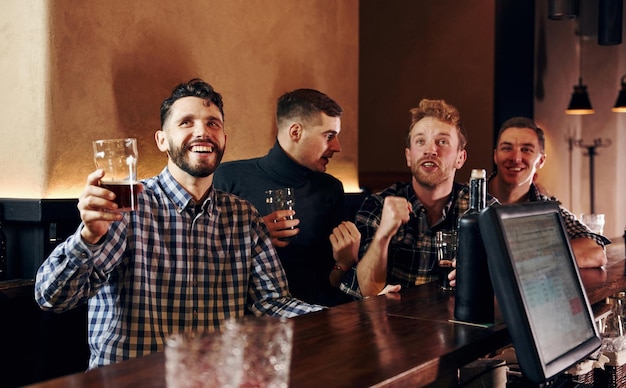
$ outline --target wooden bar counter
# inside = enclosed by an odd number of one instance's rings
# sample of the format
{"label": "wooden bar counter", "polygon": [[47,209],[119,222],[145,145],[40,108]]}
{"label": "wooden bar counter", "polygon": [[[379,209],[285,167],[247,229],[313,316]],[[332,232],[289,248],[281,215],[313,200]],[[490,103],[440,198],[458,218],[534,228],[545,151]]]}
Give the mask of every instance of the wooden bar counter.
{"label": "wooden bar counter", "polygon": [[[309,387],[424,386],[434,384],[438,386],[454,386],[457,378],[457,370],[464,365],[510,344],[510,338],[501,318],[496,313],[496,324],[488,328],[452,323],[455,296],[438,292],[435,284],[428,284],[394,294],[376,297],[349,303],[294,319],[294,332],[290,387]],[[131,360],[81,373],[70,375],[36,384],[31,387],[165,387],[165,361],[163,352]],[[622,238],[615,238],[607,248],[608,264],[604,269],[583,269],[581,275],[591,304],[603,303],[607,296],[626,289],[624,242]]]}

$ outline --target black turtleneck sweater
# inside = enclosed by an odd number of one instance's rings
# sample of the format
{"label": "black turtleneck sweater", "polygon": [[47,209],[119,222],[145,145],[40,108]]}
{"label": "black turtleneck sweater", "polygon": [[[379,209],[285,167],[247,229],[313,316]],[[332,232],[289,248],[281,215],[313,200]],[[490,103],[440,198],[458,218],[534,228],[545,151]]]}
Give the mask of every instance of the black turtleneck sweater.
{"label": "black turtleneck sweater", "polygon": [[293,296],[310,303],[333,306],[350,300],[339,289],[331,286],[329,282],[329,275],[334,263],[329,237],[333,228],[341,222],[344,211],[345,198],[342,183],[331,175],[312,171],[290,159],[277,142],[265,157],[222,163],[215,172],[213,183],[215,188],[232,193],[252,203],[263,217],[269,213],[265,203],[265,190],[289,187],[294,189],[296,219],[300,220],[298,236],[291,239],[288,247],[276,248],[288,278],[289,288]]}

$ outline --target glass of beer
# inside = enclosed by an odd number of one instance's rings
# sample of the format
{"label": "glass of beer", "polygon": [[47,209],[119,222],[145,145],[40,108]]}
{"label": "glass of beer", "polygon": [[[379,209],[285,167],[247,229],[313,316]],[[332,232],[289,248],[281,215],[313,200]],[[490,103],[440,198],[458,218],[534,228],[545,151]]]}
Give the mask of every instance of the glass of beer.
{"label": "glass of beer", "polygon": [[439,290],[447,292],[453,290],[453,288],[450,284],[448,276],[453,269],[452,265],[456,255],[457,238],[455,231],[437,231],[435,237],[435,242],[437,253],[437,258],[439,281]]}
{"label": "glass of beer", "polygon": [[[265,191],[266,196],[265,200],[267,207],[267,211],[270,213],[280,210],[294,210],[295,202],[295,198],[293,188],[289,187],[284,187],[286,188],[270,189]],[[288,220],[293,220],[295,216],[291,215],[284,218]],[[296,236],[288,238],[279,238],[283,241],[288,241],[292,238],[295,238]],[[289,229],[294,229],[294,227],[290,227]],[[275,223],[279,220],[274,220]]]}
{"label": "glass of beer", "polygon": [[[274,212],[278,210],[294,210],[295,200],[292,188],[288,187],[284,188],[272,189],[265,191],[267,208],[270,213]],[[293,215],[287,218],[289,219],[293,219]]]}
{"label": "glass of beer", "polygon": [[117,212],[124,212],[136,210],[137,196],[140,184],[137,179],[137,159],[138,155],[137,146],[137,140],[134,138],[125,138],[123,139],[115,139],[97,140],[93,141],[94,155],[95,164],[98,169],[104,170],[105,174],[100,181],[100,186],[109,190],[115,194],[115,198],[114,202],[118,205]]}

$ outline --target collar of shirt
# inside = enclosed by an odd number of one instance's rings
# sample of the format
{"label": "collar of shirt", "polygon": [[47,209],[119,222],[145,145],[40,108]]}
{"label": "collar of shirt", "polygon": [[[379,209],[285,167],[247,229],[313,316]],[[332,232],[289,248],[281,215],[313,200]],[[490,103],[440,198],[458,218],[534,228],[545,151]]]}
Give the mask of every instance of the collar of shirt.
{"label": "collar of shirt", "polygon": [[[195,208],[196,204],[195,200],[193,198],[174,178],[166,166],[157,177],[157,181],[159,185],[171,202],[175,204],[179,214],[188,208]],[[210,186],[208,194],[201,207],[205,211],[210,213],[215,203],[215,198],[216,194],[213,186]]]}
{"label": "collar of shirt", "polygon": [[268,153],[267,155],[259,160],[259,168],[267,173],[268,175],[276,177],[281,181],[286,182],[286,184],[293,185],[293,182],[301,182],[306,181],[308,177],[312,172],[311,170],[297,163],[289,157],[281,147],[277,140],[273,147]]}
{"label": "collar of shirt", "polygon": [[528,200],[531,201],[546,201],[551,199],[540,193],[538,189],[534,183],[531,183],[528,193]]}

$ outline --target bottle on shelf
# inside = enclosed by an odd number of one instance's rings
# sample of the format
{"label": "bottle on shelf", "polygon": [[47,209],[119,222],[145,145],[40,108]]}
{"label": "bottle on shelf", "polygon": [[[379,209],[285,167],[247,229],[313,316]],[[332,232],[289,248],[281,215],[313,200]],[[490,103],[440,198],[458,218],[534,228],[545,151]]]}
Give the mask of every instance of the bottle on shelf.
{"label": "bottle on shelf", "polygon": [[470,183],[470,207],[458,220],[457,268],[454,315],[456,320],[468,322],[485,324],[494,322],[494,293],[490,278],[486,253],[480,232],[478,218],[480,213],[486,206],[486,171],[482,169],[472,169]]}

